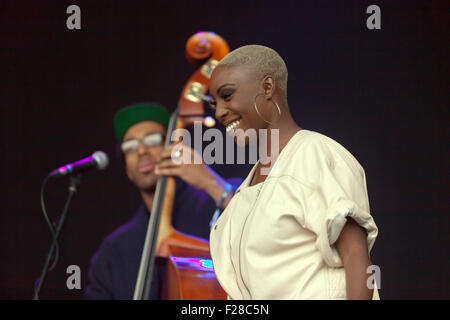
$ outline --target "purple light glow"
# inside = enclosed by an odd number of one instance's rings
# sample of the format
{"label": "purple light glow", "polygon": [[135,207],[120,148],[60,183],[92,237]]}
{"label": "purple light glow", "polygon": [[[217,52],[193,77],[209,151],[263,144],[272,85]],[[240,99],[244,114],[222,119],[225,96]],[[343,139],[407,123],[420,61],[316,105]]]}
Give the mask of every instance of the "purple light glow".
{"label": "purple light glow", "polygon": [[88,157],[78,161],[71,164],[69,165],[74,166],[78,166],[82,164],[91,162],[92,161],[96,159],[92,156],[90,157]]}
{"label": "purple light glow", "polygon": [[92,161],[95,161],[95,158],[92,156],[85,158],[75,162],[69,164],[61,167],[57,170],[61,172],[66,172],[66,171],[70,173],[74,167],[77,167],[84,164],[88,163]]}
{"label": "purple light glow", "polygon": [[205,270],[212,271],[213,269],[212,260],[208,259],[202,259],[186,257],[171,257],[172,261],[177,262],[179,262],[192,266],[205,269]]}

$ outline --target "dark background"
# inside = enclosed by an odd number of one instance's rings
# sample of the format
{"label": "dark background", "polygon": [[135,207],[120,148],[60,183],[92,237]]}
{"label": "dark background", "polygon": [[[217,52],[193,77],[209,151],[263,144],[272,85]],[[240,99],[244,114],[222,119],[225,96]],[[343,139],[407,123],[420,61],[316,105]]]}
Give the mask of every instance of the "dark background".
{"label": "dark background", "polygon": [[[448,203],[449,11],[449,1],[238,1],[13,1],[0,2],[1,66],[1,204],[0,299],[31,299],[34,281],[40,273],[50,241],[50,235],[42,214],[39,198],[41,184],[45,176],[53,169],[86,156],[101,148],[110,155],[111,163],[107,171],[86,173],[69,210],[69,215],[60,239],[60,258],[57,268],[49,274],[41,293],[42,299],[80,299],[83,291],[66,289],[67,265],[80,265],[84,290],[90,258],[106,235],[133,215],[139,200],[136,190],[128,181],[119,162],[114,157],[115,141],[112,128],[112,118],[117,109],[135,102],[158,101],[173,111],[183,86],[195,69],[185,58],[184,48],[186,40],[197,31],[214,31],[223,37],[232,49],[251,43],[267,45],[277,50],[285,60],[289,69],[288,100],[294,116],[301,127],[328,135],[342,144],[356,157],[365,169],[372,213],[380,230],[372,255],[373,263],[381,267],[381,298],[388,299],[449,298],[449,208]],[[49,181],[45,193],[49,214],[54,221],[61,211],[67,195],[68,179]],[[81,7],[81,30],[68,30],[66,8],[73,3]],[[368,30],[366,9],[372,3],[381,7],[381,30]],[[224,176],[247,176],[249,165],[213,167]]]}

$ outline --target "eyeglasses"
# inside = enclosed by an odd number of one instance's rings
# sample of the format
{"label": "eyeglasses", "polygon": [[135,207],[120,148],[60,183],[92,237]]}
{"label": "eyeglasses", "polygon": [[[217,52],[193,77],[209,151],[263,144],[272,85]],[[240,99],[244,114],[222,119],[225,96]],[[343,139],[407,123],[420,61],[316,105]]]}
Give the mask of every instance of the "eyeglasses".
{"label": "eyeglasses", "polygon": [[121,143],[120,147],[121,147],[122,152],[127,153],[132,152],[137,150],[141,141],[145,146],[149,147],[153,147],[158,145],[162,143],[164,138],[162,134],[160,133],[150,133],[145,136],[141,139],[133,139],[127,140]]}

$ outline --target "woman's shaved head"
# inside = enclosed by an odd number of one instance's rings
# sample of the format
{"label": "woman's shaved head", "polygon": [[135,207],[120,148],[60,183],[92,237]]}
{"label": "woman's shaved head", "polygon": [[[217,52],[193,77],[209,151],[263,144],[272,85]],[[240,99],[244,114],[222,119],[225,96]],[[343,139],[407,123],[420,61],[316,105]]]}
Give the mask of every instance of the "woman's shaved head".
{"label": "woman's shaved head", "polygon": [[287,92],[287,87],[288,73],[286,65],[284,61],[276,51],[270,48],[260,45],[247,45],[232,51],[221,60],[217,66],[230,67],[246,66],[254,70],[259,75],[260,79],[267,75],[271,75],[275,80],[278,87],[286,96]]}

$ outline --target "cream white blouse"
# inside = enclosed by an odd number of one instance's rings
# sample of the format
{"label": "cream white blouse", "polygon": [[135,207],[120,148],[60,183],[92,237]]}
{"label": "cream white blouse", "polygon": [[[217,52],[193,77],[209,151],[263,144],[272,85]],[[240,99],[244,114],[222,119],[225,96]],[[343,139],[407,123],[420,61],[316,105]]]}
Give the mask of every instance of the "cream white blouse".
{"label": "cream white blouse", "polygon": [[[316,132],[303,129],[296,133],[280,153],[272,169],[264,182],[249,187],[257,164],[238,189],[211,231],[210,238],[210,248],[216,277],[230,299],[346,299],[345,271],[340,257],[334,245],[346,221],[347,216],[351,217],[366,230],[369,253],[372,248],[378,233],[378,229],[370,213],[365,174],[364,170],[355,158],[342,146],[332,139]],[[375,288],[373,299],[379,299],[378,293]]]}

